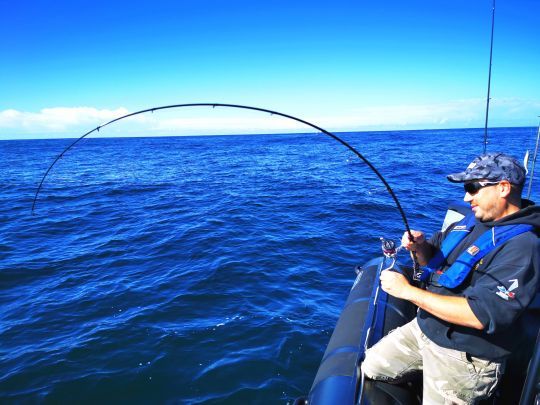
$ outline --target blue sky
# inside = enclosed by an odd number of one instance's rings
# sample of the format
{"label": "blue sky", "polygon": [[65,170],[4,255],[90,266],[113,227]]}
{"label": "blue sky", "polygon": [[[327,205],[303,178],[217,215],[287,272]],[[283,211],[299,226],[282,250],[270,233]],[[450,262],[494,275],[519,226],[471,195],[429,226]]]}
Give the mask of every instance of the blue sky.
{"label": "blue sky", "polygon": [[[0,139],[25,138],[75,137],[110,119],[126,113],[160,105],[197,102],[235,103],[267,108],[303,118],[331,131],[355,130],[484,127],[492,0],[410,1],[220,1],[216,0],[138,1],[0,1],[0,53]],[[540,113],[540,0],[498,0],[496,12],[490,126],[537,126]],[[110,134],[146,135],[273,132],[303,130],[289,121],[274,120],[264,115],[206,109],[191,110],[137,118],[112,129]]]}

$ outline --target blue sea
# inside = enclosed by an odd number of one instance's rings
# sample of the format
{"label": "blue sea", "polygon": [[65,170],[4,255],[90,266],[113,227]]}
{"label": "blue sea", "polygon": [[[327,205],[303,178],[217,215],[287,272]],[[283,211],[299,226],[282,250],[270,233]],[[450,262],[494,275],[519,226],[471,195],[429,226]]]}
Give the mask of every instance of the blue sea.
{"label": "blue sea", "polygon": [[[32,216],[33,195],[47,167],[73,139],[0,141],[0,402],[5,403],[86,403],[287,404],[308,393],[324,351],[355,276],[354,267],[380,254],[379,237],[400,238],[404,230],[403,220],[383,184],[357,156],[326,135],[293,134],[143,138],[90,138],[81,142],[58,161],[46,179]],[[463,198],[462,187],[445,181],[445,174],[463,170],[482,149],[483,129],[339,133],[382,173],[398,197],[412,228],[425,230],[428,236],[440,227],[448,203]],[[502,150],[520,157],[535,145],[536,128],[502,128],[490,130],[489,152]],[[533,183],[532,199],[540,196],[540,182]]]}

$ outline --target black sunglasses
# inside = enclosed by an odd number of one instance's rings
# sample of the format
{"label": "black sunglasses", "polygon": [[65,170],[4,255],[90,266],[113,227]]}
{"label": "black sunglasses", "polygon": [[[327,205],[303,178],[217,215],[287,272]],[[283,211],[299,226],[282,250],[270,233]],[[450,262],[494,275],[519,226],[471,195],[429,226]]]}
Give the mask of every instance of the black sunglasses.
{"label": "black sunglasses", "polygon": [[492,182],[486,181],[482,182],[478,181],[478,182],[465,183],[464,185],[464,189],[467,194],[468,192],[471,196],[472,195],[476,194],[479,190],[485,187],[495,185],[500,183],[498,182]]}

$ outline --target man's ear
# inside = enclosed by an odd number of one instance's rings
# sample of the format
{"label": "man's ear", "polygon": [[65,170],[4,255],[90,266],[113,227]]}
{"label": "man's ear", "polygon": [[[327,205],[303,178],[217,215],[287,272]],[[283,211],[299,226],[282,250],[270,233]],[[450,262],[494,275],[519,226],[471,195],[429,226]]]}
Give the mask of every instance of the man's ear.
{"label": "man's ear", "polygon": [[509,196],[511,192],[511,185],[508,181],[504,180],[499,183],[499,188],[500,196],[505,198]]}

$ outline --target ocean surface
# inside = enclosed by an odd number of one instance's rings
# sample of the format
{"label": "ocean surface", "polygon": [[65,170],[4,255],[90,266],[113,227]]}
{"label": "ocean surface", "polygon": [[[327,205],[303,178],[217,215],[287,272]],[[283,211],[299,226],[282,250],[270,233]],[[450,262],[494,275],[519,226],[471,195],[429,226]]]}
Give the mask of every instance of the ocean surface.
{"label": "ocean surface", "polygon": [[[31,207],[37,186],[51,162],[73,139],[0,141],[0,403],[86,403],[287,404],[308,393],[324,351],[355,276],[354,267],[380,254],[379,237],[400,238],[404,230],[403,220],[382,183],[361,160],[336,141],[322,134],[284,134],[280,135],[138,138],[93,138],[82,141],[56,164],[44,183],[32,216]],[[413,229],[423,229],[429,235],[440,227],[448,202],[463,198],[462,186],[446,182],[445,174],[463,170],[482,149],[482,129],[344,133],[339,134],[377,167],[395,191]],[[535,145],[536,128],[491,129],[488,151],[503,150],[520,157]],[[540,182],[533,183],[532,199],[540,196]]]}

